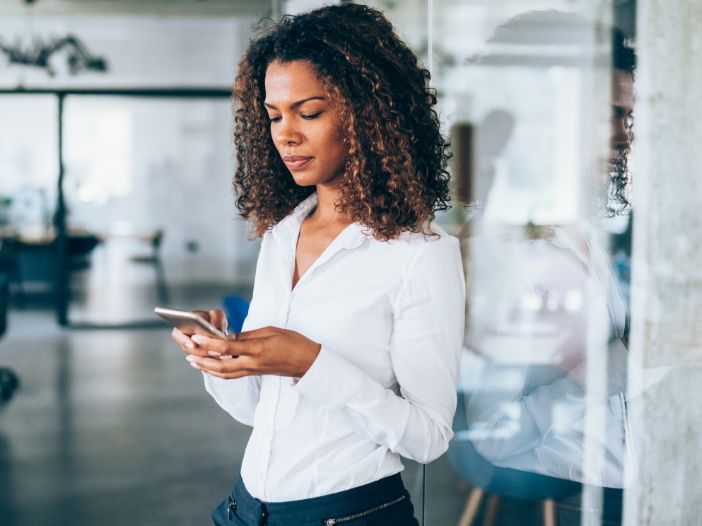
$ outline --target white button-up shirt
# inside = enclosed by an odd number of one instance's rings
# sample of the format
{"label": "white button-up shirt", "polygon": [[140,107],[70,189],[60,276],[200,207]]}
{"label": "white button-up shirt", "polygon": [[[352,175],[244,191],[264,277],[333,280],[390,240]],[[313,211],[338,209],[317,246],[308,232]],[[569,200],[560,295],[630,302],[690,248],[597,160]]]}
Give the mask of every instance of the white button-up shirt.
{"label": "white button-up shirt", "polygon": [[371,237],[363,226],[353,223],[340,233],[292,288],[296,246],[301,224],[318,202],[314,193],[263,237],[250,308],[243,331],[272,325],[296,331],[321,344],[321,352],[301,379],[268,375],[225,380],[204,374],[206,389],[226,412],[242,423],[253,426],[240,471],[248,491],[259,500],[275,502],[316,497],[360,486],[403,470],[400,455],[426,464],[444,453],[452,436],[461,346],[464,335],[465,284],[457,240],[435,226],[431,227],[440,237],[404,233],[394,240],[382,242]]}

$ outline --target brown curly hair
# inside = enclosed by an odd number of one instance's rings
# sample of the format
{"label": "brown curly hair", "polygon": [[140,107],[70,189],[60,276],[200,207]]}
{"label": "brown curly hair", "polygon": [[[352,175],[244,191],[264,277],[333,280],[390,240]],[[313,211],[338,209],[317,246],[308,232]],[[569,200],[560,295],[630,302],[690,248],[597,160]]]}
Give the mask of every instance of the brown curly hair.
{"label": "brown curly hair", "polygon": [[354,221],[368,227],[375,238],[387,241],[404,231],[421,232],[434,217],[436,211],[447,209],[449,200],[448,143],[441,134],[438,116],[435,110],[436,94],[429,86],[430,73],[420,66],[416,56],[395,32],[391,24],[379,10],[356,4],[343,4],[321,8],[296,16],[286,16],[262,29],[251,42],[240,63],[233,94],[235,123],[234,131],[238,163],[233,182],[238,210],[242,217],[253,221],[254,233],[259,236],[289,214],[302,200],[315,191],[314,187],[298,186],[280,157],[271,138],[268,116],[264,108],[266,71],[271,62],[307,61],[313,65],[318,77],[340,108],[347,154],[336,208]]}

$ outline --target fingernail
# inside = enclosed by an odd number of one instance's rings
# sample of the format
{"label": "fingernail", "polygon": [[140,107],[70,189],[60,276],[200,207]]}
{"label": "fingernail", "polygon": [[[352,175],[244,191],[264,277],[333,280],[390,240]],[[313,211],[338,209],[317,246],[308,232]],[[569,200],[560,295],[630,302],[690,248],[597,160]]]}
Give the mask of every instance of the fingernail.
{"label": "fingernail", "polygon": [[193,349],[195,348],[194,344],[190,341],[188,341],[185,343],[185,347],[192,350]]}
{"label": "fingernail", "polygon": [[230,355],[221,355],[220,358],[220,360],[229,360],[234,358],[234,356]]}
{"label": "fingernail", "polygon": [[188,355],[186,358],[187,361],[191,363],[195,363],[197,360],[197,358],[191,355]]}
{"label": "fingernail", "polygon": [[193,335],[191,338],[195,343],[200,344],[205,343],[205,338],[199,335]]}
{"label": "fingernail", "polygon": [[222,356],[220,355],[222,354],[215,351],[208,351],[208,355],[216,357]]}
{"label": "fingernail", "polygon": [[201,370],[200,366],[195,363],[191,362],[190,365],[194,368],[198,370]]}

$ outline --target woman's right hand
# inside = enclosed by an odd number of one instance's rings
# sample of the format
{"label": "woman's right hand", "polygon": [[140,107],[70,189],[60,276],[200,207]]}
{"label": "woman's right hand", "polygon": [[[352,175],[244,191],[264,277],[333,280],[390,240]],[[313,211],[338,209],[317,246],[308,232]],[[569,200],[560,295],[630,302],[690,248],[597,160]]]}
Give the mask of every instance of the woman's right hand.
{"label": "woman's right hand", "polygon": [[[198,329],[194,332],[185,331],[175,328],[172,331],[171,337],[181,348],[186,354],[209,358],[214,357],[220,357],[218,353],[208,352],[200,348],[191,338],[194,334],[200,334],[206,336],[212,336]],[[193,313],[200,316],[212,324],[226,334],[227,320],[225,313],[221,310],[212,310],[208,311],[194,310]]]}

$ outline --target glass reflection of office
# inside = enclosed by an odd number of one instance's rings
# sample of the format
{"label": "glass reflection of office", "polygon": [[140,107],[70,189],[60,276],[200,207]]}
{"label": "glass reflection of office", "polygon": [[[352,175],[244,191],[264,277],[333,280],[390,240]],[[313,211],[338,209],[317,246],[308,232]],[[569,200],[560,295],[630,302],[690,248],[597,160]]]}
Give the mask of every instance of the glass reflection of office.
{"label": "glass reflection of office", "polygon": [[473,488],[467,499],[462,519],[474,520],[482,495],[514,497],[544,502],[544,513],[565,518],[566,501],[573,509],[587,508],[600,515],[621,512],[620,494],[604,506],[601,488],[624,487],[627,456],[626,351],[623,340],[627,314],[608,255],[607,180],[609,97],[609,31],[601,20],[604,12],[592,4],[552,2],[554,10],[528,11],[529,3],[499,2],[488,5],[448,1],[434,2],[434,76],[452,139],[454,154],[452,169],[457,202],[449,220],[461,237],[469,285],[468,318],[454,437],[447,456],[456,474]]}

